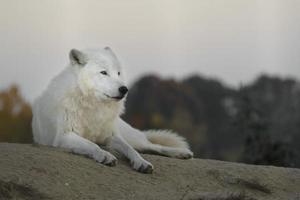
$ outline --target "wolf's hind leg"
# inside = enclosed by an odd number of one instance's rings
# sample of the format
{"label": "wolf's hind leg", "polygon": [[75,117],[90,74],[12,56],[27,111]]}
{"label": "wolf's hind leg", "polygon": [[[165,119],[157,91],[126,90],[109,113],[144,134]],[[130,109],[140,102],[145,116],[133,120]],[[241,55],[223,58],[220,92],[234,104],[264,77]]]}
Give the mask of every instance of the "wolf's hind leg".
{"label": "wolf's hind leg", "polygon": [[137,149],[139,152],[149,154],[155,154],[170,157],[182,159],[189,159],[193,157],[193,154],[189,149],[185,148],[170,147],[164,146],[157,144],[155,144],[148,142],[143,145],[144,146],[139,146]]}
{"label": "wolf's hind leg", "polygon": [[61,135],[59,135],[55,142],[54,146],[69,149],[74,153],[87,156],[94,159],[95,160],[100,163],[111,166],[115,166],[117,161],[117,159],[110,153],[101,149],[99,146],[92,142],[80,136],[73,132],[68,132],[70,133],[65,133]]}
{"label": "wolf's hind leg", "polygon": [[[122,136],[127,142],[131,146],[139,152],[144,153],[163,155],[164,156],[185,159],[192,158],[193,154],[188,148],[187,144],[182,137],[165,131],[154,131],[142,132],[132,127],[123,120],[119,119],[118,123],[120,132]],[[168,140],[173,147],[167,145]],[[160,142],[160,144],[154,142]],[[163,143],[167,143],[164,146]]]}

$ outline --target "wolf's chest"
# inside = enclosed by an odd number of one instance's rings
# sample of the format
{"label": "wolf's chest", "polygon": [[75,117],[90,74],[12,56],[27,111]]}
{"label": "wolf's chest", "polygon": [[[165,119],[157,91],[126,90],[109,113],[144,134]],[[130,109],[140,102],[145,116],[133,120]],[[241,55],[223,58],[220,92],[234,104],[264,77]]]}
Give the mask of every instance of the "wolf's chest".
{"label": "wolf's chest", "polygon": [[108,138],[112,136],[114,128],[114,124],[117,114],[111,111],[113,110],[108,110],[105,108],[100,109],[98,108],[91,109],[83,108],[77,109],[76,112],[72,114],[72,118],[74,119],[74,124],[73,122],[72,128],[75,132],[85,138],[90,140],[91,141],[99,143],[104,143],[104,141]]}

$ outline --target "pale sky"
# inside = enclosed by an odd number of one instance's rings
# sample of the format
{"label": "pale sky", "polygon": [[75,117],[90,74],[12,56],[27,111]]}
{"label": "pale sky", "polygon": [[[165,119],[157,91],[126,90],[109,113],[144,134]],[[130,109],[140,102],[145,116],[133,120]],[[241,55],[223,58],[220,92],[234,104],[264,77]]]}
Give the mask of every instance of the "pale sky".
{"label": "pale sky", "polygon": [[144,74],[155,73],[165,77],[173,77],[181,79],[195,73],[216,77],[228,84],[234,86],[252,81],[258,74],[267,73],[284,77],[291,76],[300,79],[300,0],[294,0],[0,0],[0,89],[6,88],[13,83],[19,84],[27,100],[32,101],[47,85],[51,78],[62,70],[68,64],[68,53],[71,48],[92,48],[110,46],[120,58],[126,70],[129,84]]}

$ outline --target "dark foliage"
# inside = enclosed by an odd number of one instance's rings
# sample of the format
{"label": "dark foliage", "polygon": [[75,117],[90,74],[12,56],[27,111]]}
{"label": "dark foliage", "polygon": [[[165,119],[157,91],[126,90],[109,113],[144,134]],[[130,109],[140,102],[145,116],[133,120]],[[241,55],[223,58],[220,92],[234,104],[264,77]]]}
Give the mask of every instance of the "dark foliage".
{"label": "dark foliage", "polygon": [[219,159],[233,161],[240,161],[248,163],[300,167],[300,161],[299,157],[300,147],[300,84],[293,80],[289,79],[284,80],[276,77],[261,76],[254,83],[236,90],[225,86],[217,80],[208,79],[197,76],[191,77],[181,82],[177,82],[173,80],[162,80],[155,76],[147,76],[135,83],[129,93],[127,101],[127,111],[124,117],[128,122],[141,129],[156,128],[174,129],[187,138],[197,157]]}

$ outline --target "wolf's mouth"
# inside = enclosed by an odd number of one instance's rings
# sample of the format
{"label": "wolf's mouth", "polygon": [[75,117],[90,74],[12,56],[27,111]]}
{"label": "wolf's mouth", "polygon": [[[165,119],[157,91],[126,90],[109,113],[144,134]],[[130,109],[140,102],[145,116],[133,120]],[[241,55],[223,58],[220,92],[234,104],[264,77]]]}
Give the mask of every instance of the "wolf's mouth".
{"label": "wolf's mouth", "polygon": [[124,97],[124,95],[113,97],[108,95],[104,93],[105,96],[112,99],[119,100],[123,99]]}

